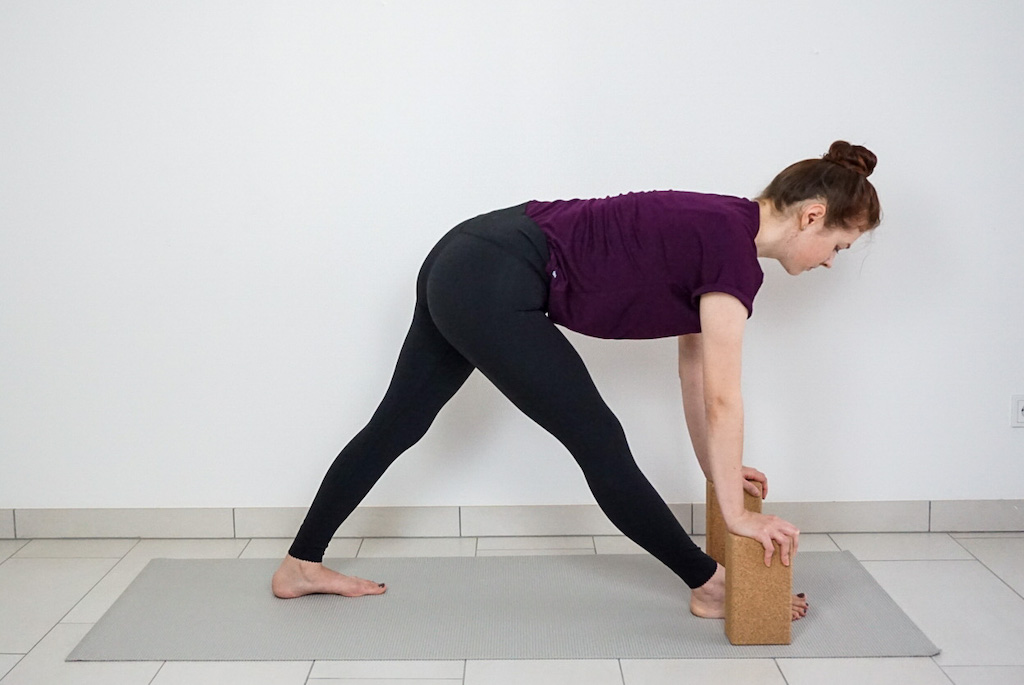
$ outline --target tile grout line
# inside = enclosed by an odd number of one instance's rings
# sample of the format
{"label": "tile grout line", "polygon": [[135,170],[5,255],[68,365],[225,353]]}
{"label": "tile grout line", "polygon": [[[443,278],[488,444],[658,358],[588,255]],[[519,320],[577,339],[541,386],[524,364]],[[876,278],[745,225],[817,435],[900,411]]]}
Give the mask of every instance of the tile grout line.
{"label": "tile grout line", "polygon": [[788,680],[785,675],[782,669],[778,658],[773,658],[772,660],[778,671],[783,681],[787,685],[789,685]]}
{"label": "tile grout line", "polygon": [[311,678],[312,671],[315,667],[316,662],[315,658],[311,663],[305,681],[304,680],[305,685],[309,685]]}
{"label": "tile grout line", "polygon": [[28,654],[5,654],[5,656],[18,656],[19,658],[9,670],[0,679],[0,683],[15,670],[25,658]]}
{"label": "tile grout line", "polygon": [[958,540],[950,535],[949,537],[953,540],[969,554],[972,558],[975,561],[991,574],[1012,592],[1023,599],[1024,599],[1024,595],[1012,586],[969,549]]}
{"label": "tile grout line", "polygon": [[953,681],[952,677],[943,669],[941,665],[936,662],[934,656],[928,658],[932,661],[932,662],[940,671],[943,675],[949,682],[952,685],[956,685],[955,681]]}
{"label": "tile grout line", "polygon": [[980,562],[974,554],[961,543],[959,539],[956,538],[949,534],[950,539],[954,541],[957,545],[970,555],[971,557]]}
{"label": "tile grout line", "polygon": [[74,621],[62,621],[57,625],[62,625],[66,626],[73,625],[85,625],[92,626],[96,624],[94,622]]}
{"label": "tile grout line", "polygon": [[165,661],[161,663],[153,677],[149,682],[149,685],[153,685],[151,684],[156,680],[163,668],[166,664],[167,662]]}
{"label": "tile grout line", "polygon": [[[40,639],[36,641],[24,656],[22,657],[23,659],[33,652],[56,628],[62,625],[61,621],[59,619],[51,628],[46,631]],[[87,625],[95,625],[93,624],[84,624]],[[6,679],[7,675],[3,678]],[[66,612],[65,616],[68,614]],[[67,658],[65,655],[65,660]]]}
{"label": "tile grout line", "polygon": [[[138,543],[138,541],[123,555],[82,595],[78,601],[74,603],[62,617],[56,622],[57,627],[63,623],[63,619],[74,611],[88,595],[92,593],[96,588],[124,559]],[[94,621],[89,625],[95,625]]]}

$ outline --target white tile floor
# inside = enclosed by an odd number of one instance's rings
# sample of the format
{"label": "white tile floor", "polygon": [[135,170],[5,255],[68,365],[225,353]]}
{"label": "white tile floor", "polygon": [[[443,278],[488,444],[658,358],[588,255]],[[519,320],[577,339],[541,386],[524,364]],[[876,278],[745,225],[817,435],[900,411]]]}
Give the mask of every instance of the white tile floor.
{"label": "white tile floor", "polygon": [[[665,685],[685,682],[790,685],[832,684],[913,685],[1022,685],[1024,674],[1024,534],[970,534],[893,533],[887,534],[802,535],[802,551],[850,549],[910,616],[944,652],[933,659],[798,659],[356,662],[224,662],[64,663],[64,658],[146,564],[154,557],[201,558],[280,557],[288,547],[288,540],[0,540],[0,685],[213,685],[576,685]],[[641,553],[630,541],[615,536],[575,537],[340,539],[333,542],[328,556],[436,556],[440,555]]]}

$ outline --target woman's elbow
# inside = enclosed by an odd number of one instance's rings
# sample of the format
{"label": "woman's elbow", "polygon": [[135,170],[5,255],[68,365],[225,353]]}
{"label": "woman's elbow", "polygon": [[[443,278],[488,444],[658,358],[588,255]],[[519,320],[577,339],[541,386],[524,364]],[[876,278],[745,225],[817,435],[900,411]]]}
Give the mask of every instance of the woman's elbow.
{"label": "woman's elbow", "polygon": [[732,422],[738,418],[742,422],[743,412],[742,396],[736,394],[715,394],[705,397],[705,413],[709,424],[716,424]]}

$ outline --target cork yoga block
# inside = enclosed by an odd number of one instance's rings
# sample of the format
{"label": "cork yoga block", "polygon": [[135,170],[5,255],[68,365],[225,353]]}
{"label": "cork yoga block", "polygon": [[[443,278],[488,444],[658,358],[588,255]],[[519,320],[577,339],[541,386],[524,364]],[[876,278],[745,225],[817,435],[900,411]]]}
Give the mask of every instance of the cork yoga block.
{"label": "cork yoga block", "polygon": [[770,568],[764,565],[764,547],[756,540],[726,533],[725,545],[726,569],[726,610],[725,629],[726,635],[732,645],[758,645],[791,644],[792,566],[782,566],[780,546],[776,543]]}
{"label": "cork yoga block", "polygon": [[[792,567],[782,566],[780,546],[776,543],[771,567],[764,566],[764,547],[755,540],[728,533],[712,483],[708,480],[706,495],[706,512],[707,554],[726,568],[726,615],[725,628],[727,639],[735,645],[791,644]],[[749,511],[762,512],[762,498],[744,492],[744,508]]]}
{"label": "cork yoga block", "polygon": [[[711,481],[707,481],[706,492],[706,542],[707,554],[720,564],[727,568],[725,554],[725,542],[727,531],[715,493],[714,487]],[[760,497],[751,495],[744,491],[744,506],[746,510],[762,513],[762,501]],[[755,483],[759,489],[760,484]]]}

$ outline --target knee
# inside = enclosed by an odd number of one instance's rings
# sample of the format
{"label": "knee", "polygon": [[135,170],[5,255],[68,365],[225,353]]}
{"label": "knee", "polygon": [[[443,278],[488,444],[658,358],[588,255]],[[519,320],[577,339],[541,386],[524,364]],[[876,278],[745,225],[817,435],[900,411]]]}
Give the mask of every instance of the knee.
{"label": "knee", "polygon": [[367,452],[386,460],[390,463],[424,437],[431,424],[430,418],[420,416],[414,412],[405,412],[401,417],[394,417],[379,411],[354,439],[367,447]]}
{"label": "knee", "polygon": [[574,455],[586,455],[587,460],[598,461],[617,461],[623,457],[632,458],[624,430],[616,416],[607,408],[598,413],[591,411],[589,418],[581,419],[583,412],[570,411],[566,413],[570,417],[568,424],[562,428],[560,439]]}
{"label": "knee", "polygon": [[618,489],[632,482],[638,477],[643,477],[625,441],[607,440],[599,440],[573,449],[572,453],[592,490],[597,491],[606,491]]}

